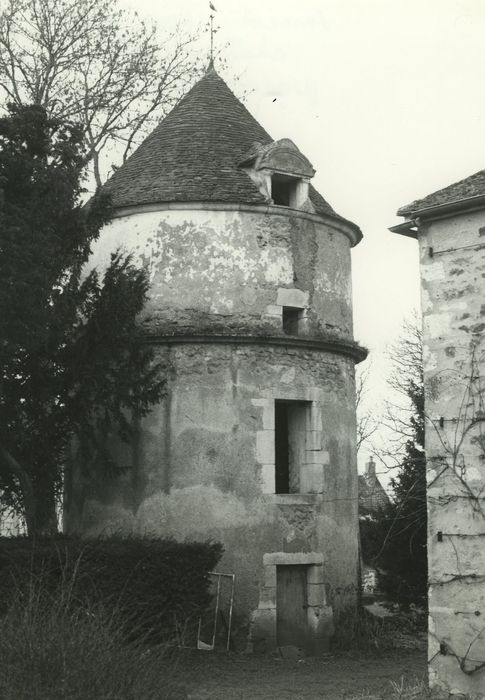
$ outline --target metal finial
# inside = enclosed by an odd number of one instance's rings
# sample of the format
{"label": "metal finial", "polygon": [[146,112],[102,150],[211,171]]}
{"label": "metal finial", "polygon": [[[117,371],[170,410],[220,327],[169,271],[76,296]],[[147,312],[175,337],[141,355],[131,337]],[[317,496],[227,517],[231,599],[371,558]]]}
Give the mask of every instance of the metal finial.
{"label": "metal finial", "polygon": [[213,13],[217,11],[215,7],[212,2],[209,2],[209,6],[211,11],[210,18],[210,57],[209,68],[214,68],[213,59],[213,47],[214,43],[213,39],[216,31],[213,26],[214,15]]}

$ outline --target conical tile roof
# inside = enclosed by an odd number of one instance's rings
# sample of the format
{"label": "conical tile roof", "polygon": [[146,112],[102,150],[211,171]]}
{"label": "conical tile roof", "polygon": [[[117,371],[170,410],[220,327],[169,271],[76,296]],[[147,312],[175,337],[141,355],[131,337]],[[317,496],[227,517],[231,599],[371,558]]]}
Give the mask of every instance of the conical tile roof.
{"label": "conical tile roof", "polygon": [[[161,202],[224,202],[252,204],[264,204],[264,198],[254,183],[238,165],[254,143],[268,144],[274,141],[270,136],[235,96],[212,67],[192,88],[108,181],[103,188],[111,194],[114,207],[122,207]],[[342,219],[312,186],[310,196],[316,212]]]}

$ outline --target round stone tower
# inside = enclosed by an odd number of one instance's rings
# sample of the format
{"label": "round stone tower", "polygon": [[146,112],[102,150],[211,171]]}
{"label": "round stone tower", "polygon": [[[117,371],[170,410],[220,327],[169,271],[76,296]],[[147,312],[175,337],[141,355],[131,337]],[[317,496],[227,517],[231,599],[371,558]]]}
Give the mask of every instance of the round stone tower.
{"label": "round stone tower", "polygon": [[235,628],[256,650],[291,644],[313,651],[324,649],[332,632],[333,612],[355,604],[357,591],[358,541],[356,438],[354,367],[366,354],[352,339],[350,248],[362,239],[359,228],[336,213],[310,183],[315,169],[290,139],[273,141],[211,68],[106,184],[115,205],[115,218],[104,230],[93,251],[93,263],[102,268],[115,248],[122,247],[149,268],[152,286],[143,325],[146,341],[153,344],[166,369],[167,395],[142,424],[134,446],[111,446],[121,468],[119,480],[98,484],[74,483],[68,517],[69,528],[91,533],[111,530],[223,542],[225,551],[218,570],[235,575]]}

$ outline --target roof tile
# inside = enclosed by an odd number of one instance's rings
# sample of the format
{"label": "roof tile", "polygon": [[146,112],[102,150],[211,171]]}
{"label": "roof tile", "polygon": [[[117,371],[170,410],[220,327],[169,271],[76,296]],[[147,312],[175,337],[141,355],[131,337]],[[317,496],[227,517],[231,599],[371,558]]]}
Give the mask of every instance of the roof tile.
{"label": "roof tile", "polygon": [[461,201],[472,197],[485,195],[485,170],[482,170],[470,176],[428,195],[421,199],[416,200],[402,207],[398,210],[397,215],[402,216],[410,215],[431,207],[449,204]]}
{"label": "roof tile", "polygon": [[[107,182],[103,188],[111,194],[114,207],[121,207],[163,202],[202,202],[206,201],[257,204],[265,203],[264,198],[254,183],[238,165],[255,143],[270,144],[273,140],[211,67]],[[314,188],[310,185],[310,198],[317,212],[343,220]]]}

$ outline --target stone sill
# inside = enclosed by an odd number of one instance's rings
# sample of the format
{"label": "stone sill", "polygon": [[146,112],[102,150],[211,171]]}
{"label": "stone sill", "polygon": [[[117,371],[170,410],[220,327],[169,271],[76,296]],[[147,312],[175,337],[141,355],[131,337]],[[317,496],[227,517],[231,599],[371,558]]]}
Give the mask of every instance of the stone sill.
{"label": "stone sill", "polygon": [[276,505],[316,505],[322,502],[323,494],[315,493],[298,494],[271,494],[270,497],[272,502]]}

